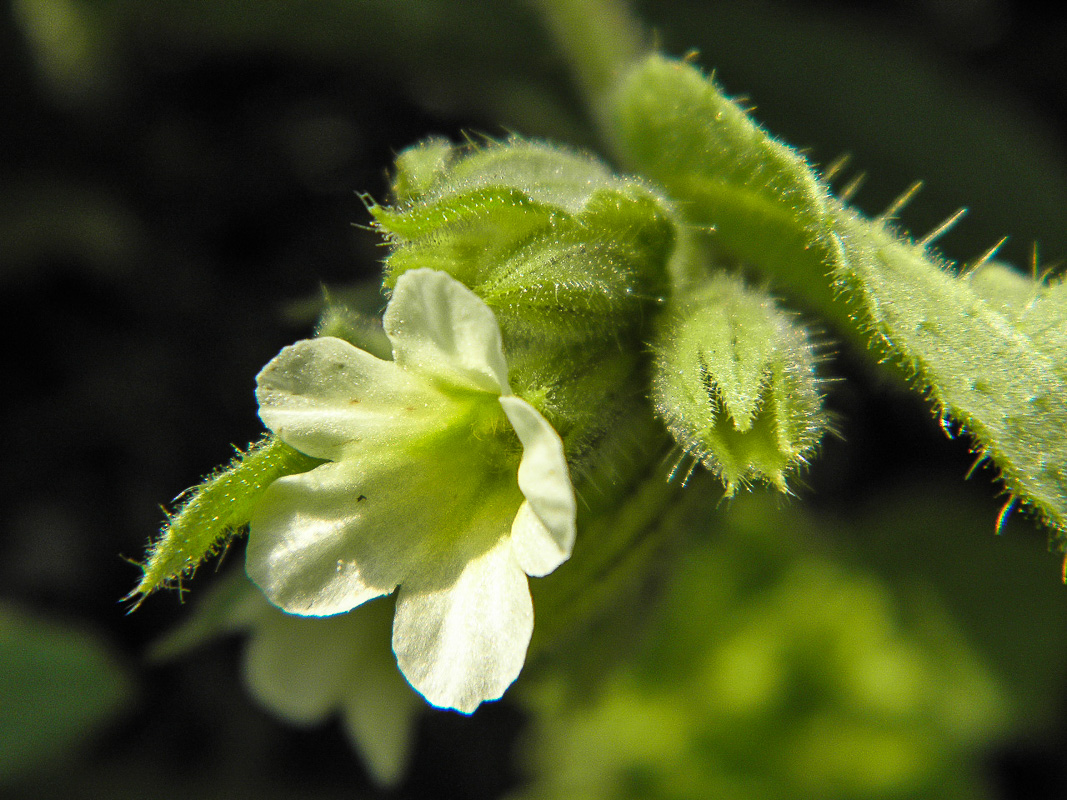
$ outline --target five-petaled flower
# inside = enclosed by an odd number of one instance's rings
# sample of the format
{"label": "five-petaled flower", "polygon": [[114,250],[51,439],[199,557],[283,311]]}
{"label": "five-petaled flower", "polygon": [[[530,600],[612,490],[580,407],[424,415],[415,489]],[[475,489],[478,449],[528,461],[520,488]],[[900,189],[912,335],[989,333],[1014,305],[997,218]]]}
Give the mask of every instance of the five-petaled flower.
{"label": "five-petaled flower", "polygon": [[257,393],[262,420],[283,443],[327,462],[308,472],[281,478],[269,487],[251,519],[246,566],[248,574],[272,602],[289,613],[311,616],[336,615],[399,588],[391,640],[402,673],[431,704],[470,713],[483,701],[499,698],[521,671],[532,630],[533,610],[526,577],[547,575],[570,556],[575,534],[576,505],[560,436],[534,407],[511,392],[499,325],[492,311],[465,286],[444,273],[420,268],[400,276],[382,322],[393,347],[394,361],[381,360],[340,339],[323,337],[302,341],[286,348],[259,373]]}

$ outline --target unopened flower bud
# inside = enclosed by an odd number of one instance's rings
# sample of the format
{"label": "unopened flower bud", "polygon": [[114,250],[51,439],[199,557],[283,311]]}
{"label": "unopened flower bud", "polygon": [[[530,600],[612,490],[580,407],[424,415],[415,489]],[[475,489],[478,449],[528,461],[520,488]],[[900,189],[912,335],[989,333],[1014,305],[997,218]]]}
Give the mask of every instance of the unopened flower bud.
{"label": "unopened flower bud", "polygon": [[754,481],[764,481],[785,492],[788,473],[807,462],[827,425],[815,373],[815,357],[805,331],[776,306],[769,296],[746,286],[738,279],[721,273],[711,279],[662,320],[655,347],[653,397],[656,408],[676,440],[688,454],[700,460],[725,483],[728,496]]}

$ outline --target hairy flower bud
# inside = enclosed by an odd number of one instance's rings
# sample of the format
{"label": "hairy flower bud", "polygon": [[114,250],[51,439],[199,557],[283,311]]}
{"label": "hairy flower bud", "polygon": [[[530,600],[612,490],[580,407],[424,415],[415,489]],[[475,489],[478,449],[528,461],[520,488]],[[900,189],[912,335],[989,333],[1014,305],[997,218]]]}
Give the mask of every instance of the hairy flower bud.
{"label": "hairy flower bud", "polygon": [[656,408],[676,440],[688,454],[700,460],[725,483],[728,495],[758,479],[786,491],[787,473],[806,462],[827,426],[815,375],[813,350],[804,331],[779,309],[768,295],[745,286],[739,279],[723,274],[711,279],[663,319],[655,346],[653,397]]}
{"label": "hairy flower bud", "polygon": [[394,248],[386,261],[385,286],[390,289],[401,274],[413,268],[443,270],[469,287],[495,312],[506,338],[555,344],[602,343],[617,347],[620,337],[636,336],[647,305],[664,294],[676,230],[668,208],[660,196],[640,181],[617,177],[601,162],[559,147],[513,139],[503,143],[446,152],[442,140],[432,140],[400,154],[394,185],[395,207],[371,206],[371,214]]}

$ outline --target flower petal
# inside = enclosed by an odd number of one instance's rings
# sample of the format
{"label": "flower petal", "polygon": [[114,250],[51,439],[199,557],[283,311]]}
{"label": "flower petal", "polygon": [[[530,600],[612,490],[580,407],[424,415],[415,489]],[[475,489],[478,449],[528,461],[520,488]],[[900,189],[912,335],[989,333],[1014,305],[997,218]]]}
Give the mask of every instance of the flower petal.
{"label": "flower petal", "polygon": [[550,574],[569,557],[569,552],[564,552],[551,533],[533,510],[528,501],[522,503],[513,521],[511,532],[512,544],[517,562],[526,574],[535,577],[540,577]]}
{"label": "flower petal", "polygon": [[368,439],[384,446],[434,426],[447,399],[429,385],[399,368],[395,363],[379,359],[340,339],[323,337],[299,342],[282,350],[257,376],[257,397],[263,422],[285,443],[307,455],[336,461],[347,446]]}
{"label": "flower petal", "polygon": [[527,574],[539,576],[548,574],[569,557],[572,551],[576,533],[576,502],[561,439],[552,426],[533,406],[515,395],[498,398],[525,449],[518,470],[518,485],[526,499],[515,518],[512,531],[517,558]]}
{"label": "flower petal", "polygon": [[374,660],[361,659],[357,670],[351,677],[351,688],[342,701],[343,721],[346,732],[362,757],[370,775],[379,786],[394,787],[400,783],[410,760],[416,734],[415,727],[419,711],[425,707],[421,699],[404,680],[398,671],[393,654],[390,649],[388,631],[383,631],[380,639],[374,642]]}
{"label": "flower petal", "polygon": [[391,593],[420,559],[420,547],[435,525],[433,503],[411,502],[412,497],[434,497],[438,474],[420,474],[417,464],[377,463],[370,456],[354,464],[350,461],[323,464],[309,472],[280,478],[269,486],[252,517],[246,556],[246,572],[272,603],[293,614],[323,616],[345,612],[371,598]]}
{"label": "flower petal", "polygon": [[254,594],[261,608],[245,648],[244,661],[245,681],[252,695],[271,711],[296,724],[315,724],[340,711],[353,747],[360,753],[372,778],[381,786],[395,786],[403,776],[413,744],[415,719],[422,702],[399,674],[388,642],[395,604],[387,599],[371,602],[350,613],[327,618],[311,618],[288,615],[269,605],[258,591]]}
{"label": "flower petal", "polygon": [[265,613],[247,643],[244,655],[245,681],[251,694],[262,704],[280,716],[296,724],[311,724],[322,722],[338,708],[341,698],[351,682],[352,639],[347,616],[324,619],[311,619],[289,616],[270,606],[260,597]]}
{"label": "flower petal", "polygon": [[403,368],[438,377],[451,384],[498,394],[510,394],[507,366],[503,352],[500,329],[495,316],[489,307],[464,285],[444,272],[427,269],[416,269],[404,273],[398,278],[391,301],[383,317],[383,327],[393,344],[395,362]]}
{"label": "flower petal", "polygon": [[436,561],[430,570],[413,575],[404,582],[399,593],[393,631],[393,646],[401,671],[416,690],[435,706],[472,713],[482,701],[498,699],[521,672],[533,627],[533,609],[526,577],[513,556],[509,537],[504,533],[480,553],[470,553],[470,538],[458,544],[465,550],[449,561]]}

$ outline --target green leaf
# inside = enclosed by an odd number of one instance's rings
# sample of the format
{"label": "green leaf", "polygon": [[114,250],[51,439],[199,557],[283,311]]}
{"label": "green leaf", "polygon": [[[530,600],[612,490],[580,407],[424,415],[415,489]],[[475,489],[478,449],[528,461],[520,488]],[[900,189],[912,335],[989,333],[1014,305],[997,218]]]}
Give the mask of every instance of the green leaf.
{"label": "green leaf", "polygon": [[254,507],[269,484],[283,476],[308,471],[323,462],[297,451],[273,437],[269,436],[236,457],[228,466],[218,471],[192,490],[176,512],[169,516],[160,536],[152,545],[142,569],[142,578],[127,598],[135,600],[135,606],[154,591],[173,584],[186,575],[191,575],[202,561],[221,550],[250,520]]}
{"label": "green leaf", "polygon": [[836,304],[832,281],[827,278],[840,246],[824,226],[830,194],[800,155],[759,128],[738,105],[720,93],[717,87],[691,64],[653,54],[623,77],[613,99],[608,135],[624,164],[659,183],[691,222],[711,231],[710,242],[717,251],[770,272],[778,283],[796,291],[809,304],[847,326],[848,315]]}
{"label": "green leaf", "polygon": [[1017,293],[990,298],[988,288],[980,288],[967,276],[957,277],[940,267],[924,244],[905,241],[843,207],[838,207],[832,223],[843,244],[844,260],[836,271],[861,305],[874,339],[926,390],[939,413],[954,420],[976,440],[975,450],[994,461],[1009,492],[1029,504],[1060,535],[1067,531],[1067,369],[1067,295],[1060,284],[1049,286],[1031,283],[1031,301],[1019,305]]}
{"label": "green leaf", "polygon": [[867,219],[836,199],[799,154],[767,134],[692,65],[652,55],[623,78],[611,104],[616,148],[625,164],[659,181],[691,221],[714,229],[708,240],[722,254],[759,269],[811,307],[819,310],[847,336],[870,344],[930,396],[938,414],[953,418],[976,439],[975,449],[995,461],[1008,491],[1028,504],[1059,535],[1067,531],[1067,371],[1067,332],[1064,293],[1060,286],[1030,285],[1034,301],[1006,310],[968,277],[956,277],[929,247],[929,241],[914,242],[897,234],[884,219]]}

